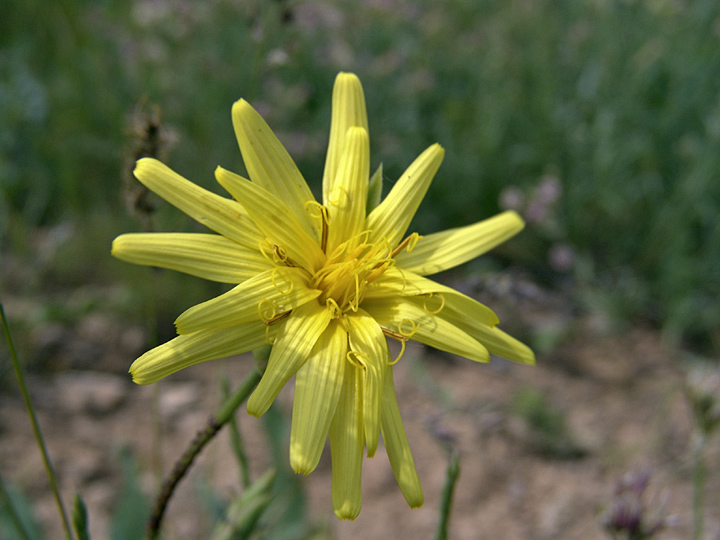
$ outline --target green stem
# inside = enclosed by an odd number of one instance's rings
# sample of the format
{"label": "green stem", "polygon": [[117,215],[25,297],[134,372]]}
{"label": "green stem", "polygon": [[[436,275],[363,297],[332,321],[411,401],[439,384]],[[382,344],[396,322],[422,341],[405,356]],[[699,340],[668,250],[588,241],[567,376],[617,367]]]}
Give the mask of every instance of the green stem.
{"label": "green stem", "polygon": [[52,466],[45,442],[40,429],[38,420],[33,407],[10,331],[2,303],[0,300],[0,317],[5,335],[8,345],[12,362],[29,416],[36,441],[40,449],[50,486],[54,496],[65,532],[67,540],[73,540],[73,536],[69,520],[60,495],[56,474]]}
{"label": "green stem", "polygon": [[[236,416],[232,415],[229,421],[231,444],[240,468],[240,478],[242,486],[247,489],[251,484],[248,460],[242,436],[240,432]],[[230,395],[230,380],[225,376],[222,381],[222,387],[223,399],[227,399]]]}
{"label": "green stem", "polygon": [[151,516],[148,522],[146,536],[147,540],[154,540],[158,536],[165,509],[175,489],[186,473],[199,453],[204,447],[232,417],[236,410],[247,398],[259,382],[262,376],[258,369],[253,369],[239,388],[223,405],[218,413],[210,418],[206,427],[197,433],[186,450],[175,464],[170,474],[164,481],[155,503]]}
{"label": "green stem", "polygon": [[702,433],[697,433],[693,441],[693,500],[692,504],[693,512],[693,540],[701,540],[703,536],[704,487],[706,478],[706,471],[704,463],[703,455],[705,443],[705,435]]}
{"label": "green stem", "polygon": [[447,540],[448,536],[448,528],[449,518],[452,506],[452,501],[455,485],[460,472],[459,459],[459,455],[455,449],[451,449],[449,456],[445,482],[441,496],[440,511],[440,518],[437,530],[433,540]]}
{"label": "green stem", "polygon": [[21,540],[30,540],[30,537],[25,528],[10,497],[10,495],[1,477],[0,478],[0,497],[2,500],[12,523]]}

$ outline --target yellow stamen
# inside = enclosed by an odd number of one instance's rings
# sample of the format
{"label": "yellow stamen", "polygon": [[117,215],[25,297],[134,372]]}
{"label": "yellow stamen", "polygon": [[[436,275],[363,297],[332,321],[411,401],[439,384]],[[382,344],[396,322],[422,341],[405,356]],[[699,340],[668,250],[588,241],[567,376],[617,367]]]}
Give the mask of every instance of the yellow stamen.
{"label": "yellow stamen", "polygon": [[[423,304],[424,310],[433,316],[441,312],[445,305],[445,296],[441,293],[432,292],[425,296]],[[436,310],[432,310],[427,307],[427,301],[434,297],[440,297],[440,306]]]}
{"label": "yellow stamen", "polygon": [[387,363],[391,366],[397,363],[404,354],[408,338],[402,334],[395,332],[385,328],[382,328],[382,332],[389,337],[395,339],[401,343],[401,350],[398,357],[394,360]]}
{"label": "yellow stamen", "polygon": [[421,237],[421,236],[416,233],[413,233],[407,237],[393,250],[391,254],[391,258],[393,258],[404,249],[407,247],[408,253],[412,251]]}
{"label": "yellow stamen", "polygon": [[271,275],[271,280],[274,288],[282,295],[288,295],[293,291],[294,287],[294,282],[290,280],[290,286],[289,290],[285,291],[281,290],[276,281],[276,277],[277,273],[282,270],[278,266],[272,270]]}
{"label": "yellow stamen", "polygon": [[[339,207],[344,199],[349,200],[348,192],[342,185],[338,185],[333,188],[328,196],[327,201],[334,206]],[[332,195],[337,191],[341,192],[340,193],[339,197],[333,200]]]}
{"label": "yellow stamen", "polygon": [[[346,358],[349,363],[358,368],[365,370],[366,366],[361,359],[369,360],[369,356],[365,354],[354,351],[347,351]],[[352,358],[355,357],[355,359]]]}
{"label": "yellow stamen", "polygon": [[274,345],[274,341],[276,340],[271,340],[269,334],[270,328],[269,324],[265,329],[265,338],[268,345]]}
{"label": "yellow stamen", "polygon": [[264,321],[266,324],[275,317],[276,313],[276,309],[275,305],[273,301],[269,299],[262,299],[258,304],[258,312],[260,319]]}
{"label": "yellow stamen", "polygon": [[336,301],[332,298],[327,298],[326,303],[327,308],[330,315],[333,319],[336,319],[342,317],[343,313]]}
{"label": "yellow stamen", "polygon": [[287,311],[279,314],[275,316],[269,320],[264,321],[267,326],[269,327],[286,318],[289,317],[293,310],[289,310]]}
{"label": "yellow stamen", "polygon": [[[418,324],[411,320],[406,318],[402,320],[398,326],[398,333],[406,339],[410,339],[419,329],[419,324]],[[404,330],[403,327],[407,323],[411,324],[411,329],[407,331]]]}
{"label": "yellow stamen", "polygon": [[[325,253],[326,251],[328,235],[328,227],[329,217],[328,210],[326,207],[315,201],[308,201],[305,206],[306,209],[311,216],[321,220],[322,227],[321,246],[321,250]],[[313,214],[310,210],[312,208],[319,210],[317,215]]]}
{"label": "yellow stamen", "polygon": [[389,362],[388,363],[389,366],[392,366],[399,362],[399,361],[402,357],[404,355],[406,348],[406,340],[402,340],[401,343],[401,349],[396,359]]}

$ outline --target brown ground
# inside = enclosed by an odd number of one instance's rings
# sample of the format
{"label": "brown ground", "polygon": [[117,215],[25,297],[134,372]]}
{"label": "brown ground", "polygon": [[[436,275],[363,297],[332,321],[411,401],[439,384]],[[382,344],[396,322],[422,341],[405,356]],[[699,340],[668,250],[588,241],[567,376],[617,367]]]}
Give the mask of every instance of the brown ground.
{"label": "brown ground", "polygon": [[[560,327],[566,337],[551,353],[539,355],[537,367],[518,366],[500,360],[481,366],[413,345],[396,367],[396,383],[401,408],[426,496],[424,508],[409,510],[394,482],[384,451],[364,464],[364,510],[355,522],[337,522],[330,504],[330,466],[327,454],[305,483],[313,515],[335,539],[432,538],[447,459],[441,439],[453,441],[461,455],[461,473],[456,489],[450,531],[452,539],[607,539],[598,517],[609,504],[615,484],[625,472],[650,468],[652,476],[645,501],[655,510],[665,502],[665,516],[673,516],[673,525],[655,537],[660,539],[691,538],[691,416],[683,388],[685,376],[676,352],[663,345],[656,331],[638,328],[620,335],[601,332],[596,318],[575,313],[561,302],[542,311],[543,295],[519,301],[537,305],[517,326],[519,332],[550,333]],[[120,447],[129,446],[139,458],[147,491],[154,493],[157,479],[151,474],[154,436],[153,399],[158,398],[164,462],[166,470],[219,402],[218,377],[226,372],[237,385],[253,363],[249,357],[198,365],[153,387],[135,387],[116,366],[126,366],[143,341],[142,328],[119,328],[110,318],[95,315],[79,325],[63,346],[52,354],[100,355],[96,366],[105,372],[74,369],[49,377],[31,377],[30,383],[46,439],[68,501],[77,488],[88,502],[93,539],[108,538],[107,517],[119,485],[117,455]],[[0,398],[0,469],[4,478],[19,486],[36,502],[36,509],[51,538],[62,537],[27,418],[13,382]],[[207,448],[169,506],[167,538],[201,539],[208,527],[193,487],[199,478],[210,478],[218,491],[227,495],[238,492],[236,468],[224,433]],[[706,539],[720,539],[720,445],[716,439],[707,448],[708,479],[705,506]],[[545,396],[550,410],[562,415],[567,429],[545,438],[517,408],[518,396]],[[261,422],[240,411],[239,417],[255,474],[260,474],[268,458]],[[513,320],[518,314],[506,309],[500,320]],[[290,391],[281,395],[281,404],[289,410]]]}

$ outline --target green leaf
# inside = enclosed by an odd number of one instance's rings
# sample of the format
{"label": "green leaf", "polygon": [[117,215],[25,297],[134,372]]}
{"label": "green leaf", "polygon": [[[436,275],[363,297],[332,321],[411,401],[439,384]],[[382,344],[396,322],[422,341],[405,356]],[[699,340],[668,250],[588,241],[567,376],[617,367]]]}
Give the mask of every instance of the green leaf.
{"label": "green leaf", "polygon": [[146,523],[150,515],[150,502],[141,489],[136,461],[129,448],[123,448],[119,454],[119,458],[122,476],[122,483],[119,494],[116,500],[115,507],[111,517],[110,536],[111,540],[123,540],[143,538]]}
{"label": "green leaf", "polygon": [[368,214],[378,206],[381,200],[382,190],[383,166],[381,163],[375,173],[371,177],[369,183],[366,206],[366,214]]}
{"label": "green leaf", "polygon": [[0,537],[4,540],[42,540],[41,528],[34,514],[32,506],[26,497],[16,490],[10,487],[5,485],[0,477]]}
{"label": "green leaf", "polygon": [[72,513],[72,520],[74,529],[76,534],[77,540],[90,540],[90,536],[88,530],[88,520],[87,509],[84,501],[79,492],[76,492],[73,504]]}
{"label": "green leaf", "polygon": [[246,540],[256,530],[258,521],[273,499],[272,490],[276,474],[274,469],[270,469],[259,479],[240,497],[231,503],[227,510],[225,520],[215,528],[211,536],[212,540]]}

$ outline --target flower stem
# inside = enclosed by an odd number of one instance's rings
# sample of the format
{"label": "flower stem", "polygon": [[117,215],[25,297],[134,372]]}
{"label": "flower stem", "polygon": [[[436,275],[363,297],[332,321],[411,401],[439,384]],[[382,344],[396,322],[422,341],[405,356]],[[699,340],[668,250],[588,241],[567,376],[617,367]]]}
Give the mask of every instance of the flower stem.
{"label": "flower stem", "polygon": [[50,459],[34,408],[32,404],[11,334],[2,303],[0,300],[0,316],[6,340],[8,344],[10,355],[20,388],[30,419],[35,438],[42,455],[45,468],[65,532],[65,535],[68,540],[73,540],[73,536],[69,520],[60,495],[57,478]]}
{"label": "flower stem", "polygon": [[247,398],[259,382],[262,375],[257,369],[253,369],[233,395],[226,401],[218,412],[209,419],[207,426],[198,432],[180,458],[175,464],[170,474],[165,480],[157,497],[147,527],[146,539],[151,540],[156,539],[159,533],[160,527],[166,507],[176,487],[185,475],[197,456],[204,447],[232,417],[236,410]]}
{"label": "flower stem", "polygon": [[[236,418],[233,414],[229,419],[230,437],[231,444],[240,468],[240,478],[243,488],[248,488],[251,483],[248,460],[242,436],[239,429]],[[230,380],[225,376],[222,381],[222,387],[223,399],[227,399],[230,395]]]}
{"label": "flower stem", "polygon": [[447,540],[448,536],[448,526],[454,489],[460,471],[459,458],[457,451],[453,448],[449,453],[448,464],[445,482],[441,496],[440,511],[440,518],[434,540]]}
{"label": "flower stem", "polygon": [[693,540],[701,540],[703,536],[703,527],[704,487],[707,473],[704,463],[703,455],[705,443],[705,434],[700,432],[696,434],[693,444],[693,471],[692,475],[693,481],[693,497],[692,502],[693,524]]}

